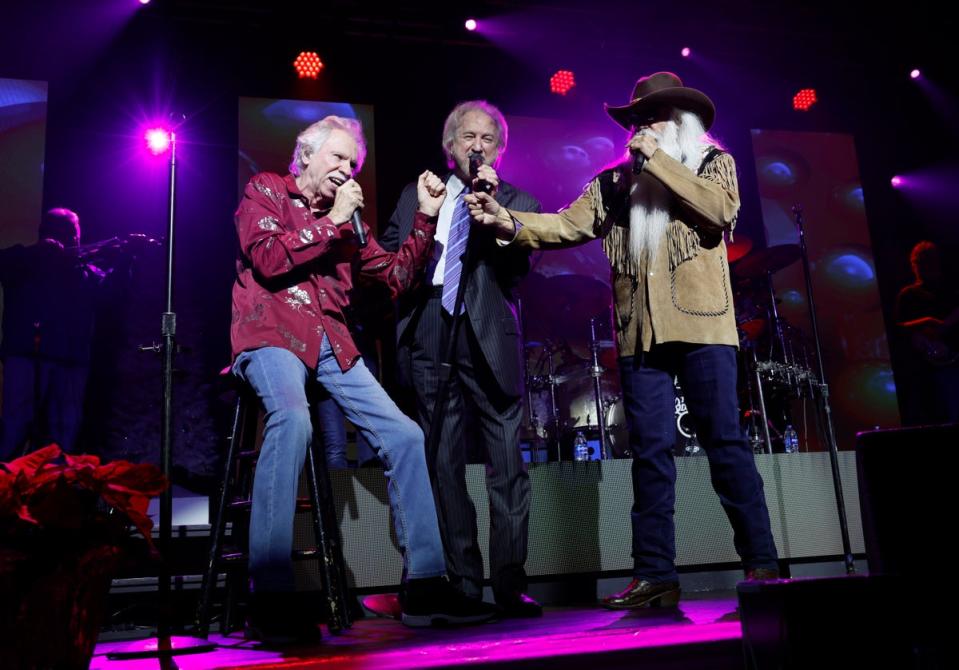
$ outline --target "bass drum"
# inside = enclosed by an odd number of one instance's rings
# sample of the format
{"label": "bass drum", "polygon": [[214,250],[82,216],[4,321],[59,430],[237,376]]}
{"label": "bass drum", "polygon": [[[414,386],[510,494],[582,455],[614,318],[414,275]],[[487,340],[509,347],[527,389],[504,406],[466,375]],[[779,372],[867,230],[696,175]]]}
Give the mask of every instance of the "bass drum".
{"label": "bass drum", "polygon": [[629,446],[629,435],[626,420],[623,402],[622,398],[618,398],[606,409],[606,423],[607,435],[612,454],[617,458],[630,458],[631,454]]}

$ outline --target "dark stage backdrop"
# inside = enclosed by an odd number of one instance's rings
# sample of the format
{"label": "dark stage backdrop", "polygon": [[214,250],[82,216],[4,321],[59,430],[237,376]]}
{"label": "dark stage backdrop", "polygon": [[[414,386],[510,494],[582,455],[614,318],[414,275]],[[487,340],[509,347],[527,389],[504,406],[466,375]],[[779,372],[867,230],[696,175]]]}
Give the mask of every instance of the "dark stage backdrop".
{"label": "dark stage backdrop", "polygon": [[[47,111],[47,82],[0,78],[0,200],[3,204],[3,213],[0,217],[0,249],[17,244],[31,244],[37,240],[37,231],[41,216]],[[2,315],[2,288],[0,288],[0,315]],[[0,384],[0,407],[2,407],[2,384]],[[2,362],[0,362],[0,379],[2,379]]]}
{"label": "dark stage backdrop", "polygon": [[[881,304],[872,244],[867,223],[859,163],[853,137],[848,134],[752,130],[752,140],[767,244],[772,247],[799,243],[792,208],[797,204],[803,207],[807,243],[825,367],[840,449],[853,449],[855,432],[876,427],[889,428],[899,426],[899,412]],[[801,264],[798,260],[772,276],[781,314],[787,324],[786,344],[799,352],[812,350],[806,286]],[[806,436],[802,404],[792,403],[791,410],[803,444]],[[808,436],[810,449],[820,449],[809,405]]]}

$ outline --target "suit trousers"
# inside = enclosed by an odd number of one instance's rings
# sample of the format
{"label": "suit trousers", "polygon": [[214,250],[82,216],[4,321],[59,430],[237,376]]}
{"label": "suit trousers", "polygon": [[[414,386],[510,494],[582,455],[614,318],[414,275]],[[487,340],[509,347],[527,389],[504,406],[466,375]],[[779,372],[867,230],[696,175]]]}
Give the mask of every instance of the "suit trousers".
{"label": "suit trousers", "polygon": [[[486,479],[490,513],[490,573],[495,598],[501,601],[512,593],[526,591],[525,563],[527,552],[530,482],[519,448],[519,429],[523,416],[521,395],[507,395],[501,390],[492,370],[483,355],[467,314],[463,314],[457,341],[455,363],[437,456],[434,490],[449,575],[454,584],[469,596],[481,596],[484,573],[482,557],[478,546],[476,512],[466,487],[465,468],[467,457],[465,428],[467,412],[474,412],[481,445],[485,448],[487,463]],[[411,370],[416,393],[418,422],[428,436],[439,383],[439,370],[445,355],[454,318],[444,310],[437,290],[417,309],[411,348]]]}

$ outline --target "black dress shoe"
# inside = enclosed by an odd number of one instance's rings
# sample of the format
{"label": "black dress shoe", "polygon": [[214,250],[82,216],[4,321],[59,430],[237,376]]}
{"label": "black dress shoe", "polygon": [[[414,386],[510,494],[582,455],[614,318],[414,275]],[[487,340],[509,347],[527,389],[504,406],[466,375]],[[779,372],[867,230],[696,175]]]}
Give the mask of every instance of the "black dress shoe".
{"label": "black dress shoe", "polygon": [[745,571],[745,579],[750,582],[759,581],[775,580],[780,578],[779,570],[774,568],[752,568]]}
{"label": "black dress shoe", "polygon": [[541,617],[543,613],[543,609],[541,605],[529,596],[521,592],[517,592],[501,598],[497,598],[497,604],[500,609],[500,616],[504,618],[534,618]]}
{"label": "black dress shoe", "polygon": [[403,586],[399,599],[402,610],[401,615],[401,622],[410,627],[423,627],[482,623],[494,619],[498,614],[498,609],[491,604],[485,603],[481,599],[468,597],[451,585],[446,577],[410,579]]}
{"label": "black dress shoe", "polygon": [[633,579],[623,591],[613,594],[602,599],[601,604],[608,609],[619,610],[629,610],[650,607],[675,607],[678,603],[681,591],[678,582],[674,581],[652,583],[644,579]]}

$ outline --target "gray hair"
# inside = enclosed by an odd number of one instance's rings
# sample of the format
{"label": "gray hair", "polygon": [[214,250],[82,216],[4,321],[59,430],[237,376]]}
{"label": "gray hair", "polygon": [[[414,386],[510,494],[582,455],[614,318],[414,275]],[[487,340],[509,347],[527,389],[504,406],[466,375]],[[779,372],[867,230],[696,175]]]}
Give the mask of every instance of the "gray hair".
{"label": "gray hair", "polygon": [[459,103],[455,106],[446,119],[444,124],[442,145],[449,166],[454,168],[454,163],[451,150],[463,118],[468,112],[479,111],[490,117],[497,129],[497,149],[500,154],[506,149],[508,137],[508,126],[504,116],[497,107],[484,100],[473,100]]}
{"label": "gray hair", "polygon": [[330,115],[304,129],[297,137],[296,143],[289,169],[294,176],[299,176],[306,167],[302,159],[311,155],[320,149],[329,137],[333,130],[341,130],[349,134],[357,144],[357,166],[355,172],[361,170],[367,151],[361,122],[355,119]]}

